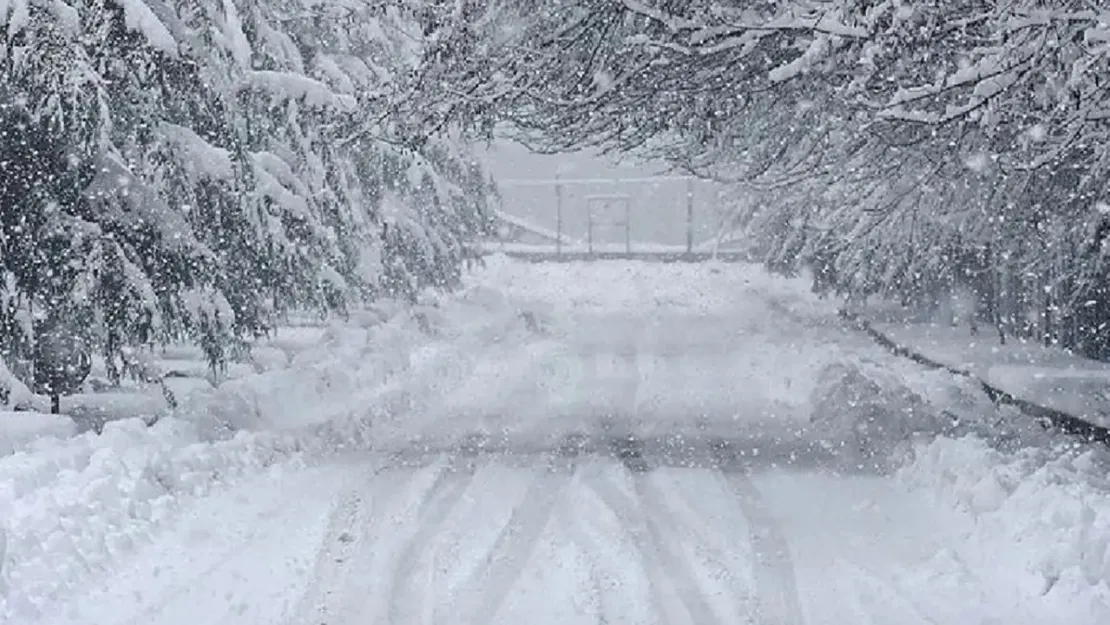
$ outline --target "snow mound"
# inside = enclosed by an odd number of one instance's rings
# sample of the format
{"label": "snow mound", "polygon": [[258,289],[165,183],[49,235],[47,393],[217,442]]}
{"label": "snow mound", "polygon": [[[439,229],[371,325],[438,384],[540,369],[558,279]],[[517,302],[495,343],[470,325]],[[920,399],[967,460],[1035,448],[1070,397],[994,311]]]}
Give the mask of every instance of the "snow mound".
{"label": "snow mound", "polygon": [[[336,419],[355,418],[413,409],[409,400],[397,402],[395,377],[403,374],[406,379],[401,386],[417,386],[418,378],[451,376],[444,369],[457,369],[455,378],[465,373],[465,351],[484,349],[503,341],[521,340],[541,332],[548,317],[528,306],[519,306],[494,289],[475,287],[450,297],[435,299],[408,308],[390,307],[357,315],[353,323],[333,323],[324,332],[318,343],[295,354],[287,367],[231,380],[214,389],[200,389],[188,397],[179,416],[198,424],[215,439],[239,430],[297,429],[325,424]],[[402,391],[402,396],[411,397],[411,392]]]}
{"label": "snow mound", "polygon": [[971,435],[960,438],[941,437],[915,447],[914,459],[898,471],[897,477],[912,488],[927,491],[938,503],[956,509],[969,518],[970,535],[966,543],[976,545],[975,553],[960,554],[964,560],[978,558],[983,561],[968,563],[1011,572],[999,583],[1012,593],[1015,582],[1043,597],[1048,615],[1053,605],[1070,609],[1080,600],[1082,610],[1090,610],[1091,622],[1110,622],[1110,478],[1110,451],[1100,448],[1059,444],[1055,447],[1028,447],[1016,452],[1001,451],[979,436]]}
{"label": "snow mound", "polygon": [[557,313],[551,306],[541,301],[512,298],[505,292],[485,286],[477,285],[462,291],[453,303],[456,309],[453,315],[455,319],[454,326],[460,331],[468,331],[494,342],[504,342],[511,339],[525,339],[538,334],[547,334],[558,331]]}
{"label": "snow mound", "polygon": [[149,427],[137,418],[107,423],[101,436],[89,432],[70,439],[39,438],[18,452],[0,459],[0,533],[5,535],[6,550],[0,563],[0,586],[7,589],[0,602],[0,622],[34,622],[42,607],[64,596],[77,585],[109,569],[113,561],[147,539],[157,526],[174,515],[184,499],[205,494],[225,479],[265,468],[279,459],[290,459],[296,447],[294,441],[274,436],[253,436],[245,433],[215,444],[201,443],[193,425],[172,418]]}
{"label": "snow mound", "polygon": [[818,374],[816,383],[809,398],[811,412],[810,419],[815,434],[832,447],[839,449],[846,457],[860,459],[875,459],[888,455],[918,434],[942,432],[946,425],[944,417],[899,377],[877,365],[865,362],[837,361],[825,365]]}
{"label": "snow mound", "polygon": [[45,437],[66,438],[75,435],[77,429],[73,420],[63,415],[56,415],[37,412],[28,412],[24,411],[12,412],[0,411],[0,456],[6,456],[24,448],[36,439]]}
{"label": "snow mound", "polygon": [[[101,435],[90,432],[77,434],[54,420],[56,436],[42,436],[47,426],[27,426],[28,438],[12,445],[12,452],[0,459],[0,622],[30,623],[42,618],[42,609],[108,571],[186,509],[188,501],[222,487],[229,480],[314,462],[338,453],[368,448],[377,437],[377,420],[386,416],[403,422],[420,399],[434,394],[430,386],[441,380],[444,368],[466,369],[490,337],[532,332],[517,305],[493,292],[469,292],[430,300],[416,307],[395,307],[357,316],[354,323],[332,324],[311,345],[293,350],[287,367],[231,379],[217,388],[198,389],[183,399],[177,411],[149,426],[140,418],[106,422]],[[20,412],[17,417],[37,423],[36,418]]]}
{"label": "snow mound", "polygon": [[397,337],[388,335],[396,327],[384,326],[385,332],[358,328],[331,328],[320,344],[295,355],[288,367],[230,380],[214,389],[200,389],[190,396],[179,416],[199,424],[210,435],[220,436],[239,430],[296,429],[323,423],[350,413],[366,392],[372,392],[388,376],[404,367],[407,357],[397,346]]}

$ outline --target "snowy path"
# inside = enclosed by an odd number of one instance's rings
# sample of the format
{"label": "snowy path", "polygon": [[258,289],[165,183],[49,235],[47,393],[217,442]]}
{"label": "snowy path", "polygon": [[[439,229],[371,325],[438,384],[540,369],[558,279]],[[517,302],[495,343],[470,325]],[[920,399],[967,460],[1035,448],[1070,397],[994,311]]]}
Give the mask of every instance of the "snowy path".
{"label": "snowy path", "polygon": [[[700,273],[698,286],[721,297],[699,299],[657,275],[593,275],[559,283],[536,274],[550,269],[517,266],[493,281],[515,298],[548,304],[545,333],[525,340],[484,337],[481,344],[442,345],[424,355],[403,394],[410,411],[373,425],[374,448],[310,459],[309,466],[279,466],[209,494],[100,581],[44,608],[40,618],[18,625],[221,625],[481,625],[531,623],[826,625],[1019,625],[1050,622],[1099,623],[1098,608],[1091,601],[1043,600],[1044,587],[992,560],[990,548],[975,543],[976,520],[905,480],[851,470],[804,430],[813,413],[837,408],[809,404],[820,369],[832,361],[868,361],[896,370],[898,363],[815,308],[737,276]],[[1022,562],[1019,543],[1000,562]]]}

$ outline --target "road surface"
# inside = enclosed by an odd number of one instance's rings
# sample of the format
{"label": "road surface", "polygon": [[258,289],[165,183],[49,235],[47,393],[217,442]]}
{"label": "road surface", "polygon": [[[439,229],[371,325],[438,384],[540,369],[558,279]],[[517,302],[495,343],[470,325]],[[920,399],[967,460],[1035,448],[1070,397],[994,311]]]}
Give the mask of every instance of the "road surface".
{"label": "road surface", "polygon": [[[863,361],[901,371],[875,348],[807,303],[746,279],[699,270],[697,286],[669,284],[675,277],[644,270],[623,275],[620,268],[520,266],[495,276],[499,290],[538,307],[535,338],[524,341],[484,337],[482,349],[459,345],[459,359],[412,383],[413,410],[374,423],[375,446],[245,478],[190,505],[188,511],[98,583],[43,607],[37,623],[110,625],[365,625],[616,624],[889,625],[1093,623],[1085,606],[1061,615],[1060,604],[1039,601],[1043,588],[1030,588],[971,558],[968,518],[870,463],[815,434],[810,421],[845,407],[811,405],[819,370],[832,361]],[[580,273],[556,281],[557,271]]]}

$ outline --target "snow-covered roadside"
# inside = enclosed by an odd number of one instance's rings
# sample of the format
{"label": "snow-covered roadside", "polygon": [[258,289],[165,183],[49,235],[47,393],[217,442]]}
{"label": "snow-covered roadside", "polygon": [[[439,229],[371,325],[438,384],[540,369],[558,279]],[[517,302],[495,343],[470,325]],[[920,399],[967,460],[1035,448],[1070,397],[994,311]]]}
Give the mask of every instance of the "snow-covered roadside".
{"label": "snow-covered roadside", "polygon": [[228,485],[219,493],[190,503],[169,526],[160,528],[155,539],[105,577],[94,580],[79,592],[45,608],[45,614],[34,622],[55,625],[192,625],[198,623],[282,624],[298,598],[306,593],[319,566],[319,546],[325,543],[336,501],[352,488],[352,477],[359,475],[343,465],[302,468],[285,464]]}
{"label": "snow-covered roadside", "polygon": [[[667,417],[692,425],[702,406],[734,435],[765,404],[779,423],[814,416],[830,438],[863,428],[863,433],[880,454],[916,431],[935,436],[937,407],[955,413],[988,433],[1003,415],[974,388],[943,372],[930,371],[881,350],[866,337],[840,325],[833,310],[808,295],[797,281],[778,281],[751,267],[665,266],[636,263],[542,266],[493,262],[464,290],[383,321],[336,325],[318,345],[293,357],[290,368],[237,381],[192,397],[190,411],[146,429],[133,420],[110,424],[105,435],[33,442],[28,450],[0,460],[0,520],[7,525],[8,551],[0,574],[8,588],[0,622],[34,623],[43,608],[59,609],[69,595],[91,596],[126,562],[134,572],[160,558],[198,508],[220,517],[208,494],[222,501],[236,499],[245,484],[282,482],[303,467],[396,434],[406,444],[411,433],[453,425],[465,433],[492,413],[531,433],[539,426],[566,430],[570,417],[602,398],[601,409],[617,408],[638,417],[654,406],[647,420],[670,428]],[[1101,581],[1078,586],[1068,579],[1105,580],[1107,573],[1067,560],[1068,553],[1106,553],[1097,536],[1105,531],[1105,512],[1081,515],[1070,501],[1076,497],[1101,512],[1106,483],[1082,477],[1097,472],[1060,471],[1070,452],[997,452],[975,439],[942,438],[915,447],[895,479],[875,477],[891,495],[880,507],[898,508],[905,499],[966,520],[967,535],[943,543],[961,547],[937,556],[926,570],[958,584],[961,566],[974,567],[972,579],[997,579],[992,602],[1022,583],[1023,596],[1043,571],[1062,571],[1046,598],[1042,622],[1105,601]],[[995,509],[969,510],[964,502],[990,489],[992,472],[1012,480],[1013,492]],[[599,343],[614,350],[617,362],[582,376],[564,369]],[[793,499],[812,507],[811,492],[840,476],[823,474]],[[320,518],[285,515],[273,522],[303,524],[318,533]],[[149,548],[152,557],[128,558],[154,535],[172,537]],[[1072,591],[1071,611],[1052,612],[1057,596],[1065,589]],[[1023,457],[1057,469],[1034,478]],[[281,495],[270,492],[246,508],[268,509]],[[661,360],[620,362],[625,349]],[[249,533],[237,517],[227,543]],[[885,535],[903,532],[897,520],[879,526]],[[311,501],[324,502],[337,486],[329,483]],[[999,561],[1025,576],[998,576]],[[1101,622],[1088,612],[1066,622]],[[971,445],[972,453],[948,453],[953,445]],[[573,310],[551,310],[560,300],[574,302]],[[664,334],[650,321],[672,319]],[[1066,512],[1030,523],[1058,506]],[[818,522],[814,540],[829,536]],[[739,414],[713,412],[726,405]],[[675,402],[659,409],[656,398]],[[258,539],[269,545],[273,531]]]}
{"label": "snow-covered roadside", "polygon": [[36,440],[43,437],[66,438],[76,435],[77,427],[73,420],[67,416],[25,411],[8,411],[0,410],[0,457],[6,456],[24,448]]}
{"label": "snow-covered roadside", "polygon": [[218,388],[200,390],[183,401],[177,414],[148,427],[139,418],[108,422],[102,434],[62,432],[22,441],[14,453],[0,457],[0,622],[32,622],[42,608],[109,571],[198,498],[234,483],[236,479],[311,463],[335,453],[366,446],[374,419],[384,418],[403,396],[411,406],[421,392],[408,389],[412,383],[440,375],[445,368],[465,369],[466,364],[452,361],[489,337],[529,331],[523,316],[505,300],[472,286],[457,294],[435,299],[413,310],[401,309],[359,323],[335,324],[318,345],[295,356],[288,368],[235,379]]}
{"label": "snow-covered roadside", "polygon": [[296,462],[298,448],[293,437],[242,433],[228,440],[211,443],[200,442],[196,427],[178,419],[167,419],[149,427],[134,419],[108,423],[102,435],[87,433],[71,439],[42,439],[22,452],[0,459],[0,507],[6,546],[0,576],[5,591],[0,602],[0,621],[16,623],[32,621],[42,605],[63,596],[75,587],[111,570],[115,562],[149,539],[159,526],[173,518],[191,500],[204,495],[236,477],[257,473],[279,461]]}
{"label": "snow-covered roadside", "polygon": [[[1016,451],[1000,452],[975,434],[960,438],[942,437],[916,447],[913,459],[897,472],[898,479],[912,489],[929,495],[937,505],[956,510],[967,519],[968,535],[960,542],[963,548],[938,553],[927,574],[951,576],[953,584],[959,583],[961,569],[979,572],[978,578],[995,586],[989,590],[999,597],[1042,594],[1041,618],[1032,622],[1110,622],[1110,481],[1106,477],[1110,468],[1110,452],[1098,447],[1030,447]],[[1006,572],[997,576],[982,575],[982,571]],[[1060,618],[1071,613],[1075,619]]]}
{"label": "snow-covered roadside", "polygon": [[1110,364],[1085,358],[1062,349],[1011,336],[1003,345],[991,328],[981,328],[978,334],[971,334],[966,327],[917,320],[902,310],[877,308],[863,310],[860,315],[872,329],[896,344],[952,369],[962,371],[1016,398],[1053,410],[1060,411],[1101,427],[1110,427],[1110,396],[1105,391],[1110,379]]}

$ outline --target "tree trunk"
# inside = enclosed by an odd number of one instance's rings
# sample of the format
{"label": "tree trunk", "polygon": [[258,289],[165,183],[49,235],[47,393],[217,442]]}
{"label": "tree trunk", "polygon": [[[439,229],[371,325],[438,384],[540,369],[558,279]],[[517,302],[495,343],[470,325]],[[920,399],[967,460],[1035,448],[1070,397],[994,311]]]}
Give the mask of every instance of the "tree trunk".
{"label": "tree trunk", "polygon": [[1047,347],[1052,343],[1051,339],[1054,322],[1052,314],[1052,303],[1053,299],[1050,293],[1046,291],[1042,313],[1043,326],[1042,331],[1042,344]]}

